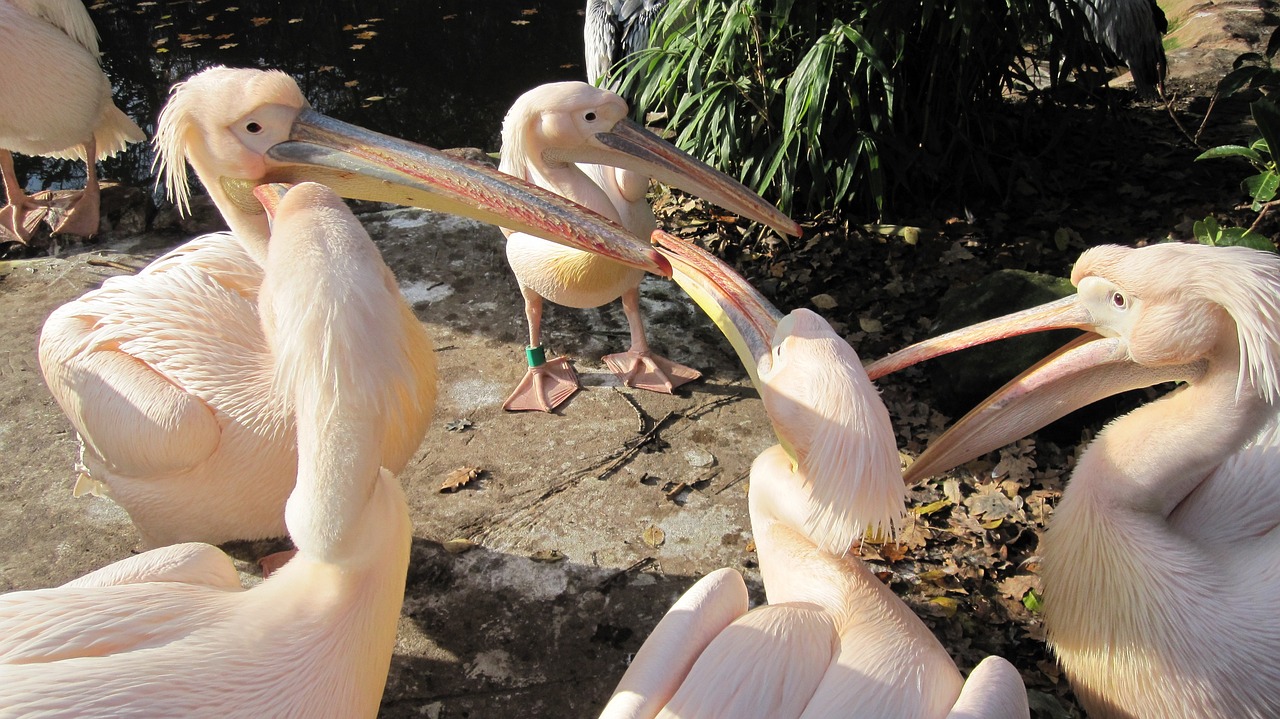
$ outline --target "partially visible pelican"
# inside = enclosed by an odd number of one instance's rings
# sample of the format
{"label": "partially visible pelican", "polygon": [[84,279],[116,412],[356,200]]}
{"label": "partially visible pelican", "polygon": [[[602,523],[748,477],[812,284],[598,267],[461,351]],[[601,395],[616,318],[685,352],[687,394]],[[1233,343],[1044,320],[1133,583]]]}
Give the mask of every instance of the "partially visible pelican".
{"label": "partially visible pelican", "polygon": [[902,514],[904,492],[890,419],[855,352],[817,315],[801,308],[784,317],[728,267],[703,251],[656,232],[675,270],[674,277],[729,336],[759,389],[780,444],[764,451],[751,466],[749,512],[769,605],[747,612],[747,593],[740,574],[725,568],[700,580],[672,608],[640,649],[603,713],[601,719],[698,718],[895,717],[1012,719],[1029,717],[1026,693],[1017,670],[1000,657],[987,657],[965,681],[931,630],[858,559],[845,553],[870,528],[890,528]]}
{"label": "partially visible pelican", "polygon": [[653,22],[666,4],[666,0],[587,0],[584,28],[584,41],[587,79],[590,84],[603,86],[600,79],[607,79],[610,69],[621,60],[647,47]]}
{"label": "partially visible pelican", "polygon": [[[561,198],[488,168],[339,122],[310,111],[295,81],[279,72],[213,67],[176,86],[160,118],[156,142],[159,168],[178,207],[188,202],[185,156],[232,230],[198,238],[160,258],[136,276],[115,278],[51,314],[38,343],[41,367],[51,391],[81,436],[84,473],[76,490],[103,492],[127,510],[147,547],[186,541],[221,542],[283,535],[285,503],[297,472],[291,398],[272,382],[277,361],[261,329],[257,296],[269,247],[266,216],[249,191],[258,182],[318,179],[345,195],[435,208],[513,225],[639,266],[669,273],[665,260],[622,228]],[[429,423],[429,413],[407,413],[386,423],[381,465],[397,473],[417,449]],[[433,382],[422,376],[389,412],[431,403]],[[409,307],[401,300],[396,311],[404,331],[422,332]]]}
{"label": "partially visible pelican", "polygon": [[53,232],[85,236],[96,235],[99,225],[99,188],[95,162],[119,152],[129,143],[146,139],[140,128],[113,104],[110,84],[99,64],[98,36],[88,12],[80,0],[0,0],[0,171],[8,204],[0,209],[0,233],[9,232],[26,243],[38,221],[44,206],[26,195],[15,171],[11,151],[23,154],[82,160],[86,162],[86,187]]}
{"label": "partially visible pelican", "polygon": [[[413,530],[399,482],[381,463],[384,441],[408,415],[418,422],[430,414],[433,396],[418,394],[419,376],[434,373],[434,360],[418,329],[404,333],[403,304],[396,283],[371,240],[340,198],[325,186],[303,183],[280,198],[265,265],[268,279],[260,291],[263,328],[277,361],[268,380],[288,396],[296,421],[299,460],[296,486],[289,496],[286,523],[298,552],[290,562],[253,589],[243,590],[230,559],[210,545],[190,543],[160,548],[120,561],[60,587],[0,595],[0,716],[81,717],[94,716],[375,717],[394,648]],[[264,187],[264,204],[273,205],[272,188]]]}
{"label": "partially visible pelican", "polygon": [[[669,184],[787,234],[799,236],[800,226],[744,186],[664,142],[627,118],[628,106],[620,96],[580,82],[543,84],[519,97],[503,121],[501,170],[550,190],[621,223],[639,237],[648,237],[657,224],[645,197],[650,178]],[[578,309],[596,307],[621,297],[632,335],[629,351],[604,356],[605,362],[627,385],[667,393],[701,374],[650,352],[639,307],[639,284],[644,273],[596,254],[560,246],[508,227],[507,257],[524,296],[530,335],[528,348],[529,370],[504,405],[507,410],[551,410],[575,392],[579,385],[567,357],[546,362],[539,338],[543,298]]]}
{"label": "partially visible pelican", "polygon": [[1137,92],[1144,97],[1156,97],[1163,89],[1167,66],[1162,36],[1168,27],[1167,19],[1155,0],[1075,0],[1076,5],[1089,23],[1095,39],[1109,55],[1128,67]]}
{"label": "partially visible pelican", "polygon": [[868,369],[874,377],[955,349],[1023,333],[1068,326],[1088,332],[1010,382],[945,433],[906,471],[909,482],[933,475],[1017,438],[1089,402],[1125,390],[1168,381],[1186,382],[1177,390],[1110,423],[1081,454],[1040,547],[1047,638],[1090,717],[1222,718],[1280,716],[1280,626],[1272,606],[1280,585],[1280,441],[1276,404],[1280,397],[1280,256],[1250,249],[1168,243],[1137,249],[1109,246],[1086,250],[1072,270],[1075,296],[928,340],[875,363]]}

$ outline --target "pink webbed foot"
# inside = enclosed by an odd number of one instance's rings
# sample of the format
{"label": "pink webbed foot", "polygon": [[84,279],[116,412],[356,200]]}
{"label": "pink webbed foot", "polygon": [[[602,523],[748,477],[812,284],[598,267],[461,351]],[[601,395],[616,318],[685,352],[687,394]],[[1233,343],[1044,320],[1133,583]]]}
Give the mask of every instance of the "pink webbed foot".
{"label": "pink webbed foot", "polygon": [[529,368],[517,387],[504,403],[503,408],[509,411],[538,411],[549,412],[564,402],[580,388],[576,375],[568,358],[560,357]]}
{"label": "pink webbed foot", "polygon": [[641,389],[670,394],[678,387],[701,377],[701,373],[697,370],[672,361],[651,352],[628,351],[604,356],[603,360],[625,385]]}
{"label": "pink webbed foot", "polygon": [[49,211],[48,206],[25,197],[17,204],[9,204],[0,209],[0,235],[7,239],[15,239],[23,244],[28,244],[33,233]]}
{"label": "pink webbed foot", "polygon": [[51,193],[48,203],[50,208],[47,220],[55,234],[66,234],[86,238],[95,236],[98,232],[100,224],[100,199],[97,192],[76,191],[68,192]]}

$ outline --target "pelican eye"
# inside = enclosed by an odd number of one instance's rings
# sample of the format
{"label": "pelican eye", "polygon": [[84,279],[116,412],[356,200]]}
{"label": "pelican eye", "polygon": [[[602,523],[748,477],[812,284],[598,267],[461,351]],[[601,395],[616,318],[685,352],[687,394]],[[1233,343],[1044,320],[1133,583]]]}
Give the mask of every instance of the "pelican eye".
{"label": "pelican eye", "polygon": [[245,128],[248,133],[253,134],[257,134],[261,133],[263,129],[262,125],[255,121],[251,121],[246,124]]}
{"label": "pelican eye", "polygon": [[585,120],[588,122],[594,122],[597,117],[596,113],[592,112],[587,112],[585,115]]}
{"label": "pelican eye", "polygon": [[1111,302],[1114,307],[1122,310],[1127,309],[1129,303],[1127,297],[1121,292],[1117,290],[1113,290],[1110,295]]}

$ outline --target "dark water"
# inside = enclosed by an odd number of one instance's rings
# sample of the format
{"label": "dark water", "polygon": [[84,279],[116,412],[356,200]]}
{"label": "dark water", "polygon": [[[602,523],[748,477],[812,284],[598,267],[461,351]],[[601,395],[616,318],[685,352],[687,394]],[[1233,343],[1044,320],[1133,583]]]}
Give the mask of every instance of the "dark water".
{"label": "dark water", "polygon": [[[274,68],[293,74],[316,110],[356,124],[435,147],[473,146],[496,151],[502,115],[521,92],[544,82],[584,78],[582,35],[584,0],[321,0],[317,2],[237,2],[233,0],[143,1],[91,0],[90,11],[101,37],[104,68],[114,84],[117,104],[150,135],[170,85],[210,65]],[[16,157],[19,173],[29,173],[31,189],[80,183],[83,173],[76,163]],[[103,164],[104,177],[142,185],[152,182],[150,147],[136,146]]]}

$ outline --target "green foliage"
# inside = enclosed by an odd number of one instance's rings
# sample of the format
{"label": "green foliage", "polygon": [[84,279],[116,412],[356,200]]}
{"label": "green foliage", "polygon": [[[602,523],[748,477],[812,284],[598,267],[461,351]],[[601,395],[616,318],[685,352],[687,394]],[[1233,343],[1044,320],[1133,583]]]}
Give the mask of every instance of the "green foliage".
{"label": "green foliage", "polygon": [[1022,603],[1028,610],[1034,614],[1040,614],[1043,610],[1043,601],[1039,593],[1034,589],[1029,589],[1022,599]]}
{"label": "green foliage", "polygon": [[1240,246],[1269,251],[1275,251],[1275,246],[1268,238],[1247,228],[1237,227],[1220,227],[1214,217],[1208,216],[1204,220],[1195,222],[1193,226],[1193,232],[1199,243],[1211,246]]}
{"label": "green foliage", "polygon": [[814,212],[856,205],[882,215],[895,194],[911,191],[927,198],[943,188],[963,187],[976,181],[995,188],[999,181],[984,153],[1007,142],[985,122],[985,114],[1010,87],[1031,85],[1025,69],[1030,59],[1029,42],[1041,41],[1069,26],[1079,36],[1082,21],[1074,3],[1057,0],[896,0],[892,2],[801,0],[670,0],[651,33],[652,48],[629,59],[622,69],[620,87],[639,109],[667,111],[678,145],[739,178],[788,212]]}
{"label": "green foliage", "polygon": [[[1280,46],[1280,29],[1274,31],[1263,54],[1250,52],[1238,56],[1231,71],[1221,79],[1215,92],[1214,102],[1248,88],[1261,92],[1262,96],[1250,103],[1250,111],[1260,135],[1247,145],[1229,144],[1210,148],[1198,156],[1195,160],[1241,158],[1250,163],[1256,173],[1241,181],[1241,189],[1251,198],[1251,210],[1264,213],[1280,192],[1280,167],[1270,148],[1280,147],[1280,107],[1273,98],[1280,87],[1280,71],[1271,65]],[[1213,217],[1194,223],[1194,234],[1203,245],[1237,245],[1269,250],[1276,249],[1269,239],[1249,229],[1237,227],[1220,228]]]}

